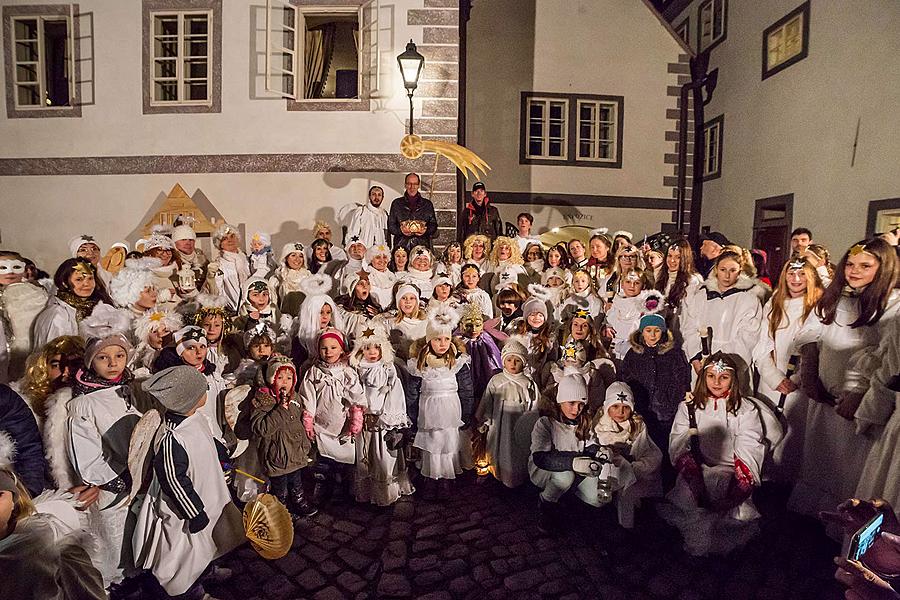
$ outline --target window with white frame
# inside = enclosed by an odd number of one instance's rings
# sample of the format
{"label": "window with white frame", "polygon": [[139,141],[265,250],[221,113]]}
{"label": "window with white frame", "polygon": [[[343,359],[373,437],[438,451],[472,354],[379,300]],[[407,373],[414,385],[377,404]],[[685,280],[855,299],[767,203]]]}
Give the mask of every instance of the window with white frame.
{"label": "window with white frame", "polygon": [[212,11],[186,12],[151,12],[152,32],[152,74],[151,105],[196,105],[209,106],[211,102],[210,76]]}
{"label": "window with white frame", "polygon": [[577,153],[577,160],[600,161],[614,162],[616,158],[617,132],[617,102],[594,100],[577,100],[578,126]]}
{"label": "window with white frame", "polygon": [[379,60],[380,0],[370,0],[359,6],[294,5],[278,0],[266,0],[266,90],[291,100],[289,108],[300,111],[307,108],[348,110],[368,109],[368,99],[378,94],[380,75]]}
{"label": "window with white frame", "polygon": [[530,159],[567,160],[567,131],[568,99],[530,98],[527,105],[528,121],[526,157]]}
{"label": "window with white frame", "polygon": [[143,0],[143,29],[144,33],[143,54],[143,110],[144,114],[165,113],[200,113],[221,112],[221,78],[222,0]]}
{"label": "window with white frame", "polygon": [[703,171],[702,176],[704,181],[717,178],[721,176],[722,158],[723,154],[722,150],[722,146],[724,123],[724,115],[720,115],[708,121],[704,126],[703,135],[704,152]]}
{"label": "window with white frame", "polygon": [[707,50],[720,43],[725,39],[727,32],[727,0],[706,0],[700,4],[698,12],[698,48],[700,52]]}
{"label": "window with white frame", "polygon": [[620,96],[534,92],[522,92],[520,132],[520,164],[535,164],[608,167],[620,168],[622,164],[622,146],[624,97]]}
{"label": "window with white frame", "polygon": [[72,5],[4,6],[3,13],[9,59],[6,63],[7,101],[7,113],[10,118],[54,116],[80,116],[77,98],[76,73],[76,34],[74,30],[75,18]]}

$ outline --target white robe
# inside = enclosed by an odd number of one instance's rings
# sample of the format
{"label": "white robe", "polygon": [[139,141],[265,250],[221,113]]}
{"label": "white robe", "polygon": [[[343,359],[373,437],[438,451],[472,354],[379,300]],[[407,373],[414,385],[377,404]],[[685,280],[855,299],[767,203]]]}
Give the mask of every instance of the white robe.
{"label": "white robe", "polygon": [[33,348],[32,335],[33,324],[47,304],[48,293],[42,286],[26,282],[21,282],[0,287],[0,336],[5,337],[0,342],[0,356],[6,356],[0,359],[0,363],[8,362],[8,373],[0,366],[0,384],[16,380],[24,374],[26,360]]}
{"label": "white robe", "polygon": [[226,298],[228,308],[236,313],[241,305],[244,283],[250,276],[248,257],[242,252],[222,252],[217,262],[219,269],[216,273],[215,278],[218,293]]}
{"label": "white robe", "polygon": [[[754,363],[760,375],[758,395],[767,397],[776,407],[782,394],[775,389],[784,380],[791,356],[800,352],[794,345],[794,338],[801,327],[804,302],[803,297],[787,299],[784,304],[785,312],[782,322],[773,339],[769,333],[769,326],[772,310],[772,301],[767,302],[763,309],[763,316],[759,340],[753,352]],[[781,441],[772,449],[771,462],[766,469],[766,476],[793,483],[799,477],[803,456],[803,444],[809,398],[799,389],[786,396],[783,411],[787,428]],[[798,361],[792,381],[799,386],[800,374]]]}
{"label": "white robe", "polygon": [[424,371],[418,370],[416,357],[408,360],[407,368],[411,375],[421,378],[417,431],[413,445],[421,450],[421,473],[424,477],[432,479],[453,479],[462,472],[461,439],[459,428],[463,425],[456,375],[463,367],[469,364],[469,355],[462,355],[457,358],[453,367],[426,367]]}
{"label": "white robe", "polygon": [[370,265],[367,269],[371,286],[371,293],[376,299],[384,310],[388,309],[394,301],[393,294],[393,287],[396,280],[396,275],[389,270],[379,271]]}
{"label": "white robe", "polygon": [[478,305],[482,313],[484,319],[488,320],[492,319],[494,315],[493,306],[490,295],[481,288],[476,288],[473,290],[459,288],[458,293],[466,302]]}
{"label": "white robe", "polygon": [[411,343],[416,340],[423,338],[426,332],[427,320],[404,317],[398,324],[395,319],[395,315],[389,313],[385,313],[378,317],[384,327],[389,333],[389,338],[398,359],[402,361],[402,369],[406,367],[405,361],[409,356]]}
{"label": "white robe", "polygon": [[183,447],[189,458],[187,474],[203,504],[209,523],[204,530],[190,534],[188,521],[181,518],[170,506],[171,501],[164,498],[159,481],[155,475],[139,511],[133,538],[133,550],[138,568],[149,569],[170,596],[185,593],[199,577],[213,559],[236,546],[233,541],[225,547],[218,546],[212,534],[217,524],[231,500],[207,421],[200,413],[196,413],[170,429],[164,421],[154,439],[154,453],[159,452],[164,435],[170,435]]}
{"label": "white robe", "polygon": [[369,502],[381,506],[391,505],[402,495],[411,495],[414,490],[409,480],[402,449],[390,451],[384,435],[389,431],[408,428],[411,424],[407,414],[403,388],[393,363],[362,361],[356,368],[366,396],[366,423],[356,442],[356,469],[354,481],[354,492],[357,502]]}
{"label": "white robe", "polygon": [[[133,405],[129,405],[117,394],[118,386],[99,390],[71,399],[68,408],[68,447],[69,459],[77,476],[82,482],[94,485],[102,485],[112,480],[127,469],[128,448],[131,434],[141,415]],[[127,554],[123,557],[125,524],[129,509],[126,497],[101,490],[98,502],[91,507],[93,528],[98,540],[98,552],[91,557],[103,576],[105,586],[122,580]]]}
{"label": "white robe", "polygon": [[78,325],[75,308],[55,296],[49,299],[45,308],[36,318],[33,325],[32,346],[33,351],[40,349],[43,345],[59,336],[70,335],[78,335]]}
{"label": "white robe", "polygon": [[900,319],[893,319],[890,329],[882,339],[877,353],[882,359],[881,366],[873,373],[870,386],[856,414],[857,423],[880,433],[867,457],[855,496],[861,498],[883,498],[895,507],[900,506],[900,459],[897,454],[900,449],[900,393],[888,388],[888,384],[897,385],[890,380],[900,374]]}
{"label": "white robe", "polygon": [[615,356],[622,360],[631,348],[629,340],[632,333],[637,330],[643,312],[644,302],[649,292],[645,290],[641,292],[636,296],[630,298],[619,295],[614,297],[611,308],[606,315],[607,324],[616,331],[612,341],[612,346]]}
{"label": "white robe", "polygon": [[[832,510],[842,501],[853,496],[860,481],[860,476],[873,444],[873,431],[859,431],[855,423],[838,415],[833,407],[822,403],[810,402],[807,411],[807,420],[801,479],[794,489],[788,505],[795,511],[814,516],[824,510]],[[894,291],[885,313],[875,325],[852,328],[848,326],[858,317],[857,299],[844,297],[839,300],[835,322],[826,325],[813,313],[795,337],[797,348],[809,343],[816,343],[819,350],[819,377],[826,390],[835,397],[845,393],[866,393],[872,375],[879,365],[878,344],[899,312],[898,292]]]}
{"label": "white robe", "polygon": [[388,214],[383,205],[376,208],[367,202],[365,205],[349,204],[340,208],[338,212],[338,218],[341,223],[346,224],[347,230],[344,242],[352,240],[354,236],[368,248],[378,245],[386,245],[385,234],[387,227]]}
{"label": "white robe", "polygon": [[516,487],[528,481],[528,461],[530,454],[530,445],[517,443],[516,434],[517,424],[526,413],[536,410],[540,394],[537,386],[533,380],[524,373],[513,375],[504,370],[491,378],[480,401],[476,417],[476,421],[487,425],[486,458],[492,475],[508,487]]}
{"label": "white robe", "polygon": [[[725,497],[734,474],[734,459],[739,459],[749,468],[755,486],[760,484],[765,450],[762,427],[759,416],[752,402],[744,400],[736,414],[728,413],[723,399],[717,402],[710,400],[704,409],[696,411],[697,428],[699,432],[700,448],[705,461],[700,467],[709,498],[713,501]],[[681,530],[687,550],[693,555],[704,555],[711,552],[726,552],[744,543],[756,532],[741,524],[757,519],[760,515],[749,496],[744,502],[725,513],[712,512],[699,507],[684,477],[679,473],[675,486],[666,497],[673,506],[661,511],[663,517]],[[669,455],[673,462],[690,450],[690,439],[688,405],[684,402],[679,405],[669,439]]]}
{"label": "white robe", "polygon": [[314,416],[315,441],[320,455],[344,464],[354,464],[356,457],[356,450],[347,431],[347,423],[349,416],[349,410],[352,405],[366,406],[366,396],[355,369],[344,363],[328,366],[316,360],[302,378],[300,389],[300,397],[305,411]]}

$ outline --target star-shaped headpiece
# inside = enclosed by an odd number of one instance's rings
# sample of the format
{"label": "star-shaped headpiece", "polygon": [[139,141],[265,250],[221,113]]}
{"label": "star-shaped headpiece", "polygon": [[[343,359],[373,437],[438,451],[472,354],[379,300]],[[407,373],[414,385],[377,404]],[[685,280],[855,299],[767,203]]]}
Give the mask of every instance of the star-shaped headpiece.
{"label": "star-shaped headpiece", "polygon": [[721,374],[727,371],[734,371],[734,369],[727,365],[721,358],[716,361],[709,364],[705,368],[712,369],[715,374]]}

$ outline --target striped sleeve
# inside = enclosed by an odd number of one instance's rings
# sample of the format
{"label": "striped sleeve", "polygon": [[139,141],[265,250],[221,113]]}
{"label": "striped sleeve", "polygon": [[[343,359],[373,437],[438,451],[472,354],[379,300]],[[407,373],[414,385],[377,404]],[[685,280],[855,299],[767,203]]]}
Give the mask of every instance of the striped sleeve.
{"label": "striped sleeve", "polygon": [[196,492],[190,479],[187,474],[189,462],[188,455],[184,449],[174,438],[170,433],[166,433],[161,442],[159,450],[154,459],[154,472],[159,481],[163,493],[172,501],[172,505],[178,514],[185,520],[193,519],[204,511],[204,504]]}

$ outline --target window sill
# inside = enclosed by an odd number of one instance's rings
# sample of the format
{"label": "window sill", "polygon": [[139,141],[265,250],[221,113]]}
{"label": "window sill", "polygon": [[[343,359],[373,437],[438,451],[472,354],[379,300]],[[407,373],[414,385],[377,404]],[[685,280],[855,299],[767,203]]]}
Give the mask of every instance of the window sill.
{"label": "window sill", "polygon": [[[28,118],[80,118],[82,115],[81,105],[77,105],[72,107],[46,108],[16,108],[10,107],[7,112],[7,118],[11,119]],[[9,96],[7,100],[9,103]]]}
{"label": "window sill", "polygon": [[370,109],[370,100],[366,99],[327,99],[299,100],[287,99],[287,111],[319,111],[323,112],[338,111],[363,111],[368,112]]}

